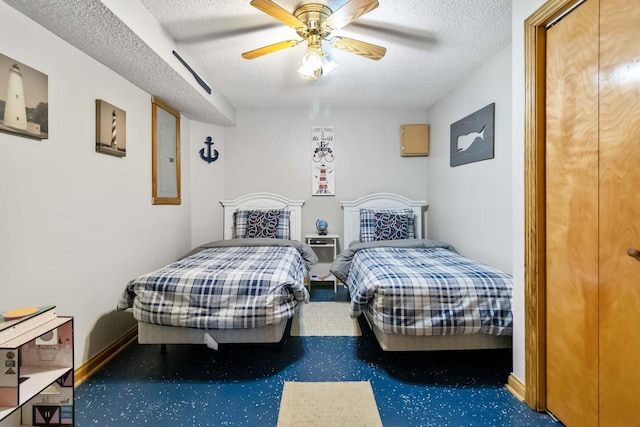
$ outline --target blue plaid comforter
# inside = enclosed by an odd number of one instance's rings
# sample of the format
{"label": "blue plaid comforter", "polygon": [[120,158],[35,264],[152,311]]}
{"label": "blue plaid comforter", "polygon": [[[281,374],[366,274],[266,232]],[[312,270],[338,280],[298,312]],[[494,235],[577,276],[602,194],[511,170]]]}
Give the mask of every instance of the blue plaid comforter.
{"label": "blue plaid comforter", "polygon": [[234,247],[226,246],[207,248],[158,270],[141,276],[129,283],[120,298],[118,305],[119,311],[132,307],[134,319],[148,323],[205,329],[231,329],[254,328],[277,323],[294,316],[300,302],[308,302],[310,296],[304,285],[304,280],[307,270],[303,256],[295,246],[254,246]]}
{"label": "blue plaid comforter", "polygon": [[[512,277],[491,267],[461,256],[452,248],[445,245],[416,245],[429,247],[394,247],[387,243],[382,248],[372,244],[360,244],[348,250],[348,273],[345,279],[351,295],[351,316],[355,318],[366,310],[371,321],[386,333],[417,335],[444,335],[480,333],[498,335],[512,335]],[[342,272],[338,268],[340,261],[331,266],[337,276],[344,275],[345,266],[341,264]]]}

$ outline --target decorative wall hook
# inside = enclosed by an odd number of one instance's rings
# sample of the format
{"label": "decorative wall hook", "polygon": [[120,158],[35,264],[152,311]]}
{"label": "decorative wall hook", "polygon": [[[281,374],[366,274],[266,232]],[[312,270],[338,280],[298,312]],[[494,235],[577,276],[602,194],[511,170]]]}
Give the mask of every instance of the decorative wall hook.
{"label": "decorative wall hook", "polygon": [[212,146],[214,143],[209,135],[207,138],[206,136],[206,140],[204,143],[208,146],[206,147],[207,153],[205,157],[205,148],[202,148],[199,150],[200,156],[203,160],[209,163],[210,163],[217,160],[219,155],[218,151],[214,149],[213,152],[213,156],[212,153]]}

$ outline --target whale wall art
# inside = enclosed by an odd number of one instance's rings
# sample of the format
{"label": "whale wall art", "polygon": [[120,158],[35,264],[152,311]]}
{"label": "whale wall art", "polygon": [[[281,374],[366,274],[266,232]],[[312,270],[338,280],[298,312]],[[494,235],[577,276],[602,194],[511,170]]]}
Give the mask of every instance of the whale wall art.
{"label": "whale wall art", "polygon": [[490,159],[494,157],[494,134],[495,102],[481,109],[456,122],[451,125],[450,154],[450,166],[453,167],[473,162]]}

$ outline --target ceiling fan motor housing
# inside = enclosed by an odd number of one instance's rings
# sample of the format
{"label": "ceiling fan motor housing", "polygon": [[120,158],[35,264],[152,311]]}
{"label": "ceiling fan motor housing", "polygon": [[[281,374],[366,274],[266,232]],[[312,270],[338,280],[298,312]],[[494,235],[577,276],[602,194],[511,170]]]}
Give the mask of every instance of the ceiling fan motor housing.
{"label": "ceiling fan motor housing", "polygon": [[321,40],[327,37],[330,33],[331,29],[322,24],[332,13],[332,10],[328,7],[322,4],[310,3],[298,7],[294,12],[295,17],[305,24],[305,26],[295,29],[300,36],[308,41],[310,47],[319,47]]}

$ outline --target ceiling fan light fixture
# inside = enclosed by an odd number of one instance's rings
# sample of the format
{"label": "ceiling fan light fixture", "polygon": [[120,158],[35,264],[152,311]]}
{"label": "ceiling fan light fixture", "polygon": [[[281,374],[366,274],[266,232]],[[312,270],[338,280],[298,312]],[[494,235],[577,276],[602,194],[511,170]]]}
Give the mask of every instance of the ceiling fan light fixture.
{"label": "ceiling fan light fixture", "polygon": [[322,57],[322,73],[323,75],[327,75],[334,71],[339,65],[339,63],[332,59],[330,55],[325,53]]}
{"label": "ceiling fan light fixture", "polygon": [[308,68],[303,65],[301,65],[297,71],[301,76],[309,80],[314,80],[314,81],[318,79],[322,73],[321,69],[313,70]]}
{"label": "ceiling fan light fixture", "polygon": [[314,69],[306,66],[305,64],[301,65],[297,71],[300,75],[310,80],[316,80],[322,75],[326,76],[335,70],[339,65],[339,63],[332,59],[329,54],[323,54],[321,58],[321,67]]}
{"label": "ceiling fan light fixture", "polygon": [[307,53],[303,56],[302,61],[302,65],[306,68],[310,70],[319,70],[322,66],[322,52],[320,48],[314,47],[309,47]]}

